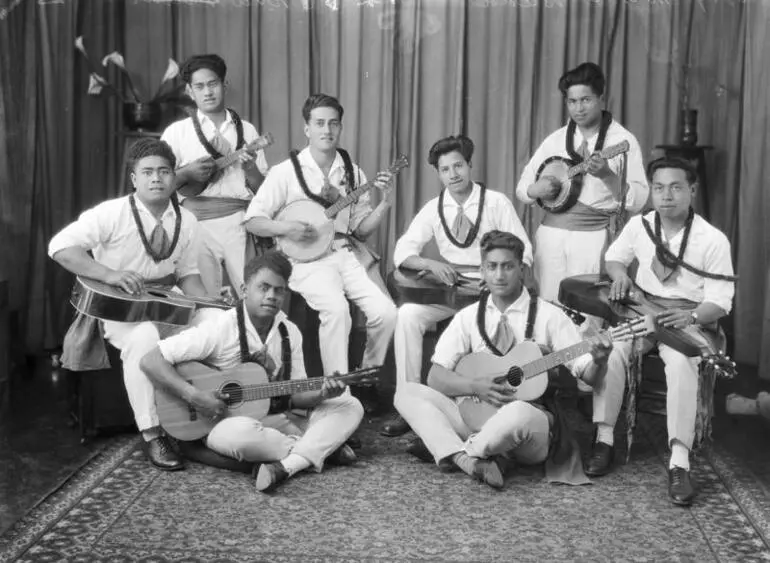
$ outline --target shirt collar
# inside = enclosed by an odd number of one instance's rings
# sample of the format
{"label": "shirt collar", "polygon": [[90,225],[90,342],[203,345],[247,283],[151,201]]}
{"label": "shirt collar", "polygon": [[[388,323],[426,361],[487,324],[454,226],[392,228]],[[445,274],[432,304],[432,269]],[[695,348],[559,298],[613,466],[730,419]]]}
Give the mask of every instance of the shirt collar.
{"label": "shirt collar", "polygon": [[474,181],[471,193],[469,197],[461,207],[457,202],[445,187],[445,195],[443,205],[444,208],[460,207],[464,208],[468,208],[479,202],[481,187]]}
{"label": "shirt collar", "polygon": [[[302,166],[316,170],[319,174],[324,175],[318,164],[312,156],[308,146],[299,152],[298,159],[301,165]],[[334,162],[333,162],[329,172],[329,177],[338,168],[344,169],[344,163],[341,156],[337,150]]]}
{"label": "shirt collar", "polygon": [[[275,316],[273,323],[267,336],[267,339],[263,342],[256,328],[253,324],[246,308],[245,302],[241,306],[243,307],[244,321],[247,334],[252,331],[258,341],[265,345],[271,338],[280,323],[285,321],[288,317],[282,310],[279,310]],[[254,350],[249,352],[255,352]]]}
{"label": "shirt collar", "polygon": [[486,306],[487,311],[494,311],[498,313],[505,314],[515,311],[516,312],[528,312],[530,300],[530,295],[526,287],[522,287],[521,293],[517,300],[507,307],[505,311],[501,313],[497,307],[493,302],[491,296],[488,298]]}
{"label": "shirt collar", "polygon": [[[197,113],[198,119],[202,126],[207,123],[211,125],[212,128],[216,129],[214,122],[200,110],[198,108]],[[230,111],[225,110],[226,118],[224,122],[224,128],[229,125],[233,123],[232,117]]]}
{"label": "shirt collar", "polygon": [[[156,220],[155,216],[152,214],[138,197],[134,196],[134,200],[136,204],[137,209],[140,214],[145,214],[149,216],[154,220]],[[175,215],[171,202],[169,201],[166,208],[161,216],[161,220],[165,218],[170,215]]]}

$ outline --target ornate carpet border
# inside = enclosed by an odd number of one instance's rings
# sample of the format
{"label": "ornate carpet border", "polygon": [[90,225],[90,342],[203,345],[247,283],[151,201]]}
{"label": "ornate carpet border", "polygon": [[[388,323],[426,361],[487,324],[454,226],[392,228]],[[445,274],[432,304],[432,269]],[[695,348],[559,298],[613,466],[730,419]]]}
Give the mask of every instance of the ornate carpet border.
{"label": "ornate carpet border", "polygon": [[121,436],[103,450],[93,457],[61,486],[38,504],[0,537],[0,561],[11,561],[18,557],[31,546],[49,529],[93,489],[97,486],[135,450],[140,440],[138,436]]}

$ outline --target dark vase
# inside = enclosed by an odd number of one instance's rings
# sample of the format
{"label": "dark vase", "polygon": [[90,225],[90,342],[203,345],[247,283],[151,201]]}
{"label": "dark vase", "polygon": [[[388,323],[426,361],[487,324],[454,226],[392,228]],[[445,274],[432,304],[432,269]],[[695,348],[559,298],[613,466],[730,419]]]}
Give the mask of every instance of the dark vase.
{"label": "dark vase", "polygon": [[137,131],[138,130],[155,131],[160,124],[162,117],[162,109],[160,104],[156,103],[138,103],[126,102],[123,106],[123,112],[124,124],[128,129]]}
{"label": "dark vase", "polygon": [[697,117],[698,111],[693,109],[681,109],[681,116],[680,141],[682,145],[692,146],[696,145],[698,140],[697,129]]}

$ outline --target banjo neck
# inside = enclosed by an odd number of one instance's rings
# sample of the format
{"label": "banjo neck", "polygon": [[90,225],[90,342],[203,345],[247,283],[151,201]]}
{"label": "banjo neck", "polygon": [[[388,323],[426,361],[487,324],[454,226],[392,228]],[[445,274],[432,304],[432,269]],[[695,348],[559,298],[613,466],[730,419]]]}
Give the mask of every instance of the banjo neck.
{"label": "banjo neck", "polygon": [[[629,150],[629,142],[625,140],[620,143],[610,146],[598,152],[599,156],[603,159],[607,159],[612,158]],[[588,169],[588,161],[584,159],[584,161],[569,168],[567,175],[568,178],[572,178],[579,174],[584,174]]]}

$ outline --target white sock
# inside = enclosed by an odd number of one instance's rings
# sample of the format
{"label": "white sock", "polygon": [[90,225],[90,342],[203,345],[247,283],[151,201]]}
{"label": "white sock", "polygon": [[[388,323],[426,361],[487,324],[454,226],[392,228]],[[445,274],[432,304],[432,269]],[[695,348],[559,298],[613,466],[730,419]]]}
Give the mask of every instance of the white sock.
{"label": "white sock", "polygon": [[671,444],[671,448],[672,452],[669,465],[669,470],[676,466],[689,471],[690,467],[689,460],[689,449],[684,444],[674,439]]}
{"label": "white sock", "polygon": [[308,468],[312,465],[307,459],[297,454],[291,453],[280,462],[289,475],[292,476],[301,471]]}
{"label": "white sock", "polygon": [[155,439],[160,437],[162,435],[160,427],[152,427],[141,432],[143,438],[147,443]]}
{"label": "white sock", "polygon": [[610,446],[614,445],[614,430],[613,426],[605,423],[597,423],[597,433],[596,442],[602,442]]}

